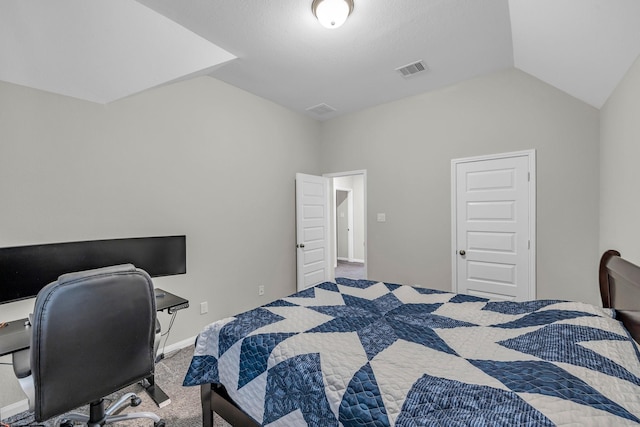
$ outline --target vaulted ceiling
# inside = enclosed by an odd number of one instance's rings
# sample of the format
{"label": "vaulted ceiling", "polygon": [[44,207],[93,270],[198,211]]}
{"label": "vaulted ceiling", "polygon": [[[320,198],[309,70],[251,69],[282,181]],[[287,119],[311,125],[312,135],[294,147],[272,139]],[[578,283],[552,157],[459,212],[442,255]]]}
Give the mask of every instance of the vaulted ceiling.
{"label": "vaulted ceiling", "polygon": [[[321,120],[436,89],[513,66],[599,109],[640,53],[640,0],[356,0],[353,13],[342,27],[330,30],[320,26],[311,11],[311,0],[55,0],[1,0],[0,5],[0,80],[100,103],[107,103],[160,85],[200,75],[208,75],[279,104]],[[395,69],[422,60],[428,71],[405,78]]]}

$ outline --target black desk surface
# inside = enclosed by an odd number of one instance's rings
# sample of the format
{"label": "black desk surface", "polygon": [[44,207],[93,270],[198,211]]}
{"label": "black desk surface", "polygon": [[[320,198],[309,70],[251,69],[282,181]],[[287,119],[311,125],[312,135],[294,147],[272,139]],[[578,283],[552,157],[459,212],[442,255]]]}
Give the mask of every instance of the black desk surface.
{"label": "black desk surface", "polygon": [[[15,321],[6,322],[6,326],[0,328],[0,356],[3,356],[30,347],[30,332],[31,328],[26,318],[14,320]],[[156,295],[156,307],[157,311],[162,311],[166,309],[170,310],[175,307],[184,307],[188,306],[188,300],[160,289],[155,289]]]}
{"label": "black desk surface", "polygon": [[185,305],[188,306],[189,301],[181,297],[158,288],[155,289],[156,299],[156,311],[162,311],[166,309],[172,309],[172,308]]}

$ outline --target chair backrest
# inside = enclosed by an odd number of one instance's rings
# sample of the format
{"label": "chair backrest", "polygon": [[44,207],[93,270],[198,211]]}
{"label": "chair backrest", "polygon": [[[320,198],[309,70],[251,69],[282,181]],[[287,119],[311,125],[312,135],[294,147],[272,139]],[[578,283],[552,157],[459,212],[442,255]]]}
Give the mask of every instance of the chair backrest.
{"label": "chair backrest", "polygon": [[155,297],[151,279],[147,273],[128,264],[63,275],[40,291],[36,299],[32,327],[31,366],[35,389],[35,418],[41,421],[95,401],[120,389],[150,376],[154,368],[154,341],[156,317]]}

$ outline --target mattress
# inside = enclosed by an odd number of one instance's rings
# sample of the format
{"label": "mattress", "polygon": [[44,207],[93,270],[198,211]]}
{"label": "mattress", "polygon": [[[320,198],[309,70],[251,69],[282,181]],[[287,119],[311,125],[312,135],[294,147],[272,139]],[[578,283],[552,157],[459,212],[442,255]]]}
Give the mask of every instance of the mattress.
{"label": "mattress", "polygon": [[583,303],[552,300],[505,302],[411,286],[362,280],[337,279],[335,283],[327,282],[238,315],[207,325],[198,336],[195,352],[183,384],[189,386],[210,383],[223,384],[232,399],[259,424],[267,426],[470,426],[637,425],[640,421],[640,363],[638,347],[610,310]]}

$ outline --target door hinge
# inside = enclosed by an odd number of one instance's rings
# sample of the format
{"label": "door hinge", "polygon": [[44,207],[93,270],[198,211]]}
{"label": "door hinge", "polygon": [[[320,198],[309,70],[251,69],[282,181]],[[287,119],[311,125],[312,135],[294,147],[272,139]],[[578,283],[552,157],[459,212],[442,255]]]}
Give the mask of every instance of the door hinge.
{"label": "door hinge", "polygon": [[528,172],[528,182],[530,182],[530,172]]}
{"label": "door hinge", "polygon": [[529,239],[528,244],[528,249],[531,249],[531,242]]}

